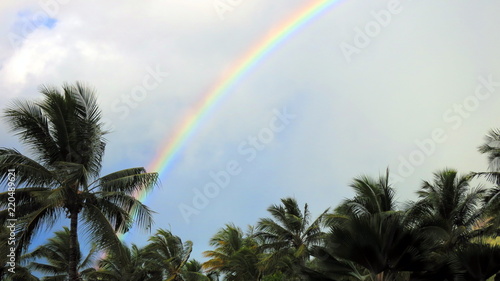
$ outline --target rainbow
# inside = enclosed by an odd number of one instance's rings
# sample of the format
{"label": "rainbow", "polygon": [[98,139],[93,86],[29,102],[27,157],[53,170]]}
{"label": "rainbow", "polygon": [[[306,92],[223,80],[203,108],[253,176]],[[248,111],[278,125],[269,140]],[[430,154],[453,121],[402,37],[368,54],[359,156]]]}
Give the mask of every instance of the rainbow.
{"label": "rainbow", "polygon": [[[198,129],[203,122],[202,122],[224,97],[229,94],[239,81],[247,74],[278,46],[298,30],[336,4],[342,2],[342,0],[325,0],[323,1],[314,1],[301,9],[287,20],[276,28],[240,59],[226,75],[222,77],[208,93],[203,98],[178,127],[174,134],[169,134],[164,145],[148,167],[147,171],[156,171],[162,176],[172,168],[183,149]],[[143,200],[145,195],[141,195],[140,199]]]}
{"label": "rainbow", "polygon": [[[159,173],[160,177],[170,170],[174,165],[183,149],[201,125],[203,121],[222,99],[224,96],[228,95],[238,82],[256,66],[279,45],[301,28],[343,0],[324,0],[322,1],[313,1],[301,9],[290,17],[284,22],[278,26],[254,47],[249,50],[215,85],[204,97],[177,128],[173,135],[171,133],[166,139],[165,144],[147,168],[148,171],[155,171]],[[146,193],[135,195],[143,203],[146,199]],[[119,239],[124,240],[127,234],[122,234]]]}

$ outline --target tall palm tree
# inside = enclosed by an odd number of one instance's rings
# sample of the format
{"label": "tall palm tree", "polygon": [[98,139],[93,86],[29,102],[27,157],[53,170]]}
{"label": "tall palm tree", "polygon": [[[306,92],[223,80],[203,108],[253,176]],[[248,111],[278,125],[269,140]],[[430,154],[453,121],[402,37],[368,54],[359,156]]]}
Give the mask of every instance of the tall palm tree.
{"label": "tall palm tree", "polygon": [[210,239],[210,245],[216,248],[203,253],[209,260],[203,263],[203,268],[208,272],[213,272],[225,274],[224,280],[231,281],[257,281],[261,280],[263,272],[259,262],[259,252],[258,245],[252,236],[245,236],[241,229],[232,224],[228,224],[220,230]]}
{"label": "tall palm tree", "polygon": [[169,230],[159,229],[156,234],[149,239],[150,243],[146,246],[145,250],[149,258],[155,261],[156,266],[163,269],[165,277],[164,280],[169,281],[184,281],[182,274],[185,266],[187,263],[191,254],[193,245],[191,241],[187,241],[183,244],[180,237],[173,235]]}
{"label": "tall palm tree", "polygon": [[[12,106],[5,111],[5,118],[21,141],[30,148],[34,157],[31,158],[14,149],[0,147],[0,184],[9,180],[7,170],[11,169],[15,170],[17,216],[18,242],[22,249],[26,249],[34,236],[44,226],[51,227],[55,221],[65,215],[70,221],[70,247],[68,276],[73,281],[80,280],[77,267],[79,221],[84,226],[96,243],[103,247],[120,244],[114,232],[127,232],[134,223],[148,229],[152,223],[151,211],[133,196],[138,192],[150,191],[157,181],[158,175],[154,173],[148,173],[142,168],[132,168],[116,172],[99,178],[105,146],[104,132],[101,121],[101,112],[97,104],[94,92],[80,83],[74,85],[63,85],[62,92],[52,87],[42,87],[43,100],[38,102],[28,101],[15,101]],[[5,225],[8,215],[6,203],[9,193],[5,192],[0,194],[0,224]]]}
{"label": "tall palm tree", "polygon": [[[62,231],[55,232],[55,236],[49,239],[47,243],[38,247],[33,251],[25,255],[24,258],[29,260],[38,259],[45,260],[46,263],[36,261],[32,261],[29,267],[36,271],[42,272],[48,276],[44,277],[42,281],[48,281],[67,280],[68,275],[70,248],[69,250],[70,230],[65,226]],[[82,257],[79,247],[77,252],[78,270],[80,275],[85,276],[89,273],[94,271],[93,264],[96,256],[98,252],[96,247],[91,247],[86,257]]]}
{"label": "tall palm tree", "polygon": [[315,220],[311,222],[311,215],[307,204],[305,204],[302,212],[296,200],[292,198],[281,199],[281,205],[273,205],[267,209],[273,218],[263,218],[258,222],[256,236],[263,241],[262,249],[270,255],[262,261],[268,265],[275,266],[280,263],[288,264],[291,270],[290,273],[294,278],[298,278],[298,272],[293,272],[297,269],[305,266],[311,255],[311,248],[322,243],[323,233],[321,227],[321,223],[328,209],[318,216]]}

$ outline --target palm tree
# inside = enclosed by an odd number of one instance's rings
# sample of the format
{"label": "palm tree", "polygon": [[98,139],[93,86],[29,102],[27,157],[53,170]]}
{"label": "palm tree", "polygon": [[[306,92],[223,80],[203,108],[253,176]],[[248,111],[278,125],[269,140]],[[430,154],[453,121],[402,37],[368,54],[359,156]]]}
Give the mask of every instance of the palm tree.
{"label": "palm tree", "polygon": [[486,176],[488,180],[489,180],[496,184],[497,186],[500,185],[500,129],[493,129],[485,136],[485,143],[479,147],[479,151],[484,154],[487,154],[489,166],[488,167],[489,172],[475,173],[477,175]]}
{"label": "palm tree", "polygon": [[422,264],[422,255],[420,251],[421,238],[406,224],[402,212],[396,210],[395,193],[389,182],[389,171],[387,170],[385,175],[375,179],[368,176],[355,177],[350,185],[355,190],[355,196],[351,199],[346,199],[336,208],[334,213],[327,215],[325,223],[330,229],[325,238],[325,245],[316,247],[314,252],[316,269],[315,274],[322,274],[323,278],[329,278],[329,280],[338,280],[343,276],[349,276],[354,280],[364,280],[369,277],[373,280],[394,280],[391,278],[398,278],[404,280],[400,275],[402,271],[408,271],[412,264],[416,267]]}
{"label": "palm tree", "polygon": [[212,279],[205,275],[204,272],[203,267],[201,263],[194,259],[192,259],[187,262],[184,266],[182,271],[182,275],[185,281],[211,281]]}
{"label": "palm tree", "polygon": [[468,243],[470,239],[484,234],[483,230],[476,227],[482,220],[484,215],[482,211],[482,200],[485,194],[486,190],[480,186],[474,188],[470,187],[470,176],[459,176],[455,170],[450,169],[447,169],[434,173],[434,182],[424,181],[418,194],[420,199],[409,209],[409,217],[413,218],[419,227],[438,227],[444,235],[442,237],[443,246],[447,249],[453,249],[454,247]]}
{"label": "palm tree", "polygon": [[400,277],[403,272],[423,271],[428,269],[428,256],[435,247],[426,232],[408,225],[403,214],[399,213],[388,214],[379,213],[368,216],[354,216],[345,219],[343,223],[332,225],[326,239],[325,251],[334,255],[339,260],[332,260],[332,264],[342,269],[338,261],[351,261],[367,269],[370,273],[372,280],[406,280]]}
{"label": "palm tree", "polygon": [[349,216],[356,215],[369,215],[386,212],[390,213],[396,211],[395,193],[389,182],[389,170],[386,170],[386,175],[381,177],[377,180],[367,176],[362,176],[354,179],[350,186],[354,189],[355,195],[353,199],[346,199],[336,208],[335,213],[339,215],[345,215]]}
{"label": "palm tree", "polygon": [[420,199],[413,203],[407,211],[407,220],[413,222],[413,227],[422,229],[426,232],[428,237],[432,237],[437,246],[432,252],[433,260],[433,268],[426,274],[414,274],[422,279],[415,280],[444,279],[451,279],[461,275],[464,269],[457,257],[456,249],[466,247],[473,241],[489,235],[490,224],[485,223],[486,215],[484,211],[483,199],[487,190],[480,186],[474,187],[469,186],[472,175],[460,176],[454,169],[446,169],[435,173],[433,182],[424,181],[418,193]]}
{"label": "palm tree", "polygon": [[204,256],[210,259],[203,264],[203,268],[208,272],[220,273],[225,275],[224,280],[231,281],[242,281],[253,280],[257,281],[261,280],[263,274],[261,266],[259,264],[259,250],[256,242],[251,235],[245,237],[241,229],[232,224],[227,224],[224,228],[220,230],[210,239],[210,245],[216,249],[203,252]]}
{"label": "palm tree", "polygon": [[[486,216],[489,216],[489,221],[494,232],[498,235],[500,232],[499,228],[500,224],[500,217],[497,215],[500,211],[500,129],[493,129],[485,136],[485,143],[479,147],[479,151],[484,154],[487,154],[489,163],[488,172],[471,173],[474,176],[484,176],[490,181],[494,183],[494,187],[488,190],[487,194],[484,199]],[[500,280],[500,271],[499,271],[496,278]]]}
{"label": "palm tree", "polygon": [[[43,278],[42,281],[48,281],[67,280],[68,275],[70,248],[69,250],[70,230],[65,226],[62,231],[55,232],[55,237],[49,239],[47,243],[38,247],[30,253],[24,255],[24,258],[29,260],[38,259],[46,260],[48,263],[42,263],[34,261],[29,264],[30,268],[50,275]],[[95,257],[98,252],[96,247],[92,247],[85,258],[82,257],[79,247],[77,252],[78,270],[80,275],[85,276],[94,271],[93,265]]]}
{"label": "palm tree", "polygon": [[[4,171],[0,176],[0,183],[8,182],[7,169],[15,170],[17,215],[18,219],[17,230],[18,245],[25,250],[34,236],[43,226],[50,227],[63,215],[70,219],[69,264],[68,274],[71,281],[81,280],[78,273],[78,237],[79,221],[91,235],[93,241],[103,247],[116,246],[120,243],[114,232],[126,233],[134,223],[145,228],[150,228],[152,221],[151,211],[133,196],[138,192],[150,191],[157,181],[158,175],[154,173],[148,173],[142,168],[125,169],[99,178],[105,146],[104,132],[101,121],[101,114],[93,91],[80,83],[73,85],[63,85],[62,92],[52,87],[42,87],[43,101],[38,102],[24,101],[15,101],[12,107],[5,110],[5,117],[12,129],[24,144],[30,148],[34,158],[29,157],[14,149],[0,148],[0,171]],[[0,193],[0,224],[5,225],[7,219],[6,204],[9,193]]]}
{"label": "palm tree", "polygon": [[146,246],[145,250],[148,256],[151,260],[154,260],[157,267],[163,269],[166,281],[184,281],[182,274],[191,254],[193,245],[191,241],[187,241],[183,244],[180,237],[173,235],[169,230],[159,229],[156,234],[149,239],[150,243]]}
{"label": "palm tree", "polygon": [[262,262],[273,267],[279,264],[288,264],[291,275],[298,277],[297,269],[304,267],[311,254],[311,247],[322,243],[323,233],[321,227],[321,223],[328,209],[326,210],[312,222],[310,222],[311,216],[307,203],[301,211],[296,200],[292,198],[281,199],[282,205],[273,205],[267,209],[271,214],[272,218],[261,218],[257,225],[257,232],[256,236],[263,241],[263,250],[270,254]]}
{"label": "palm tree", "polygon": [[98,262],[98,269],[94,272],[88,273],[88,281],[157,281],[162,280],[163,273],[161,269],[156,267],[156,261],[151,259],[148,252],[144,248],[140,248],[133,244],[129,249],[125,243],[120,243],[120,247],[115,247],[108,252],[107,255]]}
{"label": "palm tree", "polygon": [[325,238],[325,244],[315,247],[313,253],[315,257],[314,264],[306,270],[306,275],[326,280],[342,280],[348,276],[353,280],[364,280],[369,277],[373,280],[408,280],[410,271],[419,271],[429,268],[426,257],[435,246],[432,240],[426,238],[422,229],[416,228],[405,212],[396,209],[395,193],[389,182],[389,173],[387,169],[385,176],[380,176],[377,180],[367,176],[355,178],[350,186],[355,190],[355,196],[351,199],[346,199],[336,208],[335,212],[326,216],[325,223],[330,229]]}
{"label": "palm tree", "polygon": [[485,281],[493,276],[500,271],[500,247],[484,243],[471,243],[458,249],[456,256],[466,273],[466,280],[477,281]]}
{"label": "palm tree", "polygon": [[496,232],[499,233],[498,226],[500,226],[500,219],[497,215],[500,211],[500,129],[493,129],[486,135],[484,144],[479,147],[479,151],[484,154],[487,154],[489,163],[487,172],[476,172],[471,175],[478,177],[484,177],[495,185],[488,190],[484,199],[485,207],[485,213],[489,216],[489,220],[492,225],[492,228],[497,228]]}

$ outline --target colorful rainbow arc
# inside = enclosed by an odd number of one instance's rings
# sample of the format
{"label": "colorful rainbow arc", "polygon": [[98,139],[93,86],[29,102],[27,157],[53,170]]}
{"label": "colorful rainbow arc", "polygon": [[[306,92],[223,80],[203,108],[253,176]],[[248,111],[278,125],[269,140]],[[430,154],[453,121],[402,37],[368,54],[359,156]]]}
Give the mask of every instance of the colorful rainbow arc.
{"label": "colorful rainbow arc", "polygon": [[[222,77],[218,83],[204,97],[195,108],[182,123],[166,144],[159,152],[148,167],[147,171],[155,171],[162,175],[172,167],[183,148],[199,127],[204,119],[216,106],[221,100],[245,75],[257,65],[274,49],[282,43],[296,31],[321,14],[336,4],[342,2],[341,0],[327,0],[323,1],[315,1],[301,9],[262,40],[236,63],[226,76]],[[144,199],[142,194],[140,200]]]}
{"label": "colorful rainbow arc", "polygon": [[[281,24],[242,57],[226,75],[222,77],[218,83],[209,91],[188,116],[180,125],[172,137],[168,137],[166,143],[155,158],[147,168],[147,171],[159,172],[160,176],[173,167],[175,161],[179,156],[184,147],[200,126],[202,122],[216,106],[225,95],[229,94],[231,89],[248,73],[257,65],[272,51],[298,30],[336,4],[340,3],[344,0],[325,0],[321,1],[314,1],[310,4],[305,6],[287,20]],[[143,203],[146,198],[146,192],[135,196]],[[120,240],[125,240],[127,234],[120,234]]]}

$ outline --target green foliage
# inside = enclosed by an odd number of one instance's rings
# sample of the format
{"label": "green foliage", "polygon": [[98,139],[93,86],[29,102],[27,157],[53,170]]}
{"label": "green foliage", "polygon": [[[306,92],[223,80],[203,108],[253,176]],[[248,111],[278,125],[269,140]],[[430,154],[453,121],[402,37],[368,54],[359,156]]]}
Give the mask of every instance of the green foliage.
{"label": "green foliage", "polygon": [[203,264],[204,269],[210,272],[218,272],[226,275],[224,280],[231,281],[256,280],[260,280],[263,270],[259,263],[260,251],[255,239],[251,236],[245,236],[241,229],[231,224],[227,224],[224,228],[220,229],[210,240],[210,245],[216,249],[205,251],[204,256],[210,259]]}
{"label": "green foliage", "polygon": [[[8,169],[15,170],[17,221],[16,227],[17,253],[27,250],[32,240],[41,230],[51,228],[56,221],[66,215],[70,220],[68,271],[71,280],[79,280],[77,268],[78,252],[78,228],[81,224],[94,243],[102,248],[119,247],[119,241],[115,232],[125,233],[135,224],[147,229],[152,225],[151,211],[133,196],[138,192],[149,191],[156,185],[158,177],[157,173],[148,173],[142,168],[127,169],[99,178],[106,143],[104,137],[106,133],[102,128],[101,115],[93,90],[80,83],[74,85],[64,84],[61,91],[52,87],[41,87],[43,101],[14,101],[11,107],[6,109],[4,117],[11,129],[30,150],[32,158],[25,155],[15,149],[7,148],[0,148],[0,172],[0,185],[8,182]],[[8,217],[7,206],[9,192],[2,192],[0,196],[0,225],[6,225]]]}
{"label": "green foliage", "polygon": [[310,257],[312,247],[321,244],[324,233],[321,228],[321,224],[328,210],[326,210],[311,223],[311,215],[307,204],[304,205],[303,212],[300,208],[296,200],[292,198],[285,198],[281,200],[281,205],[273,205],[267,209],[272,218],[261,218],[256,226],[258,231],[255,235],[260,243],[259,247],[264,254],[261,264],[265,269],[280,270],[291,280],[300,278],[300,267],[303,267]]}
{"label": "green foliage", "polygon": [[[157,268],[162,271],[164,276],[166,276],[166,280],[170,281],[185,280],[182,276],[185,267],[189,259],[192,249],[192,242],[187,240],[184,244],[178,236],[173,235],[169,230],[159,229],[156,234],[149,239],[149,243],[145,248],[146,255],[151,261],[151,267]],[[196,264],[189,264],[192,267]]]}
{"label": "green foliage", "polygon": [[[68,277],[68,273],[70,252],[70,230],[65,226],[62,231],[55,232],[55,236],[47,241],[47,243],[38,247],[33,251],[23,256],[24,259],[29,260],[41,259],[47,261],[45,262],[32,261],[29,266],[30,270],[38,271],[46,274],[42,281],[50,280],[63,279]],[[79,247],[78,248],[77,256],[78,266],[78,270],[81,276],[85,276],[91,272],[95,271],[93,265],[98,252],[96,247],[92,247],[86,257],[82,257]]]}
{"label": "green foliage", "polygon": [[94,272],[90,273],[88,280],[91,281],[103,280],[110,281],[154,281],[161,280],[162,276],[162,272],[158,268],[154,267],[154,261],[148,258],[147,252],[144,248],[140,248],[135,245],[128,247],[122,242],[118,248],[114,247],[107,254],[105,258],[101,259],[98,263],[98,269]]}
{"label": "green foliage", "polygon": [[[313,220],[307,203],[302,209],[294,198],[283,198],[280,203],[267,208],[270,217],[262,218],[246,234],[234,224],[227,224],[210,239],[212,250],[204,251],[205,263],[189,259],[193,248],[191,240],[184,242],[169,231],[160,228],[149,240],[147,246],[125,245],[115,234],[127,232],[134,224],[147,229],[152,225],[151,210],[133,196],[139,192],[152,190],[158,179],[157,173],[147,173],[142,167],[126,169],[99,177],[105,147],[104,132],[100,119],[101,114],[92,90],[78,83],[63,86],[62,92],[50,87],[40,88],[44,98],[41,102],[16,101],[5,112],[5,117],[12,130],[31,151],[33,157],[29,157],[14,149],[0,147],[0,170],[14,169],[22,176],[16,177],[16,198],[18,222],[16,230],[19,246],[16,251],[20,258],[15,274],[8,274],[5,260],[6,244],[0,245],[0,279],[11,281],[38,281],[31,271],[44,272],[43,281],[70,280],[99,281],[291,281],[297,280],[338,281],[500,280],[500,246],[496,242],[500,233],[500,130],[491,130],[479,151],[488,155],[489,170],[460,176],[454,169],[437,170],[432,181],[423,181],[416,201],[407,203],[405,208],[399,209],[395,191],[389,183],[389,171],[377,179],[366,176],[354,178],[350,186],[354,192],[353,197],[345,199],[330,213],[326,210]],[[57,232],[54,237],[28,254],[21,255],[38,232],[51,226],[62,216],[70,217],[70,227]],[[0,240],[6,241],[10,232],[6,229],[8,191],[0,194]],[[82,256],[77,237],[79,224],[95,244],[86,257]],[[484,176],[492,183],[492,187],[472,186],[471,178]],[[91,267],[98,249],[106,248],[106,255],[97,261],[97,268]],[[0,175],[0,185],[8,180],[6,172]]]}
{"label": "green foliage", "polygon": [[387,170],[385,176],[381,177],[377,180],[367,176],[362,176],[358,178],[354,178],[350,186],[354,189],[355,195],[353,199],[345,199],[335,210],[336,214],[349,216],[358,215],[365,215],[381,213],[394,211],[396,204],[394,197],[395,193],[389,182],[389,170]]}

